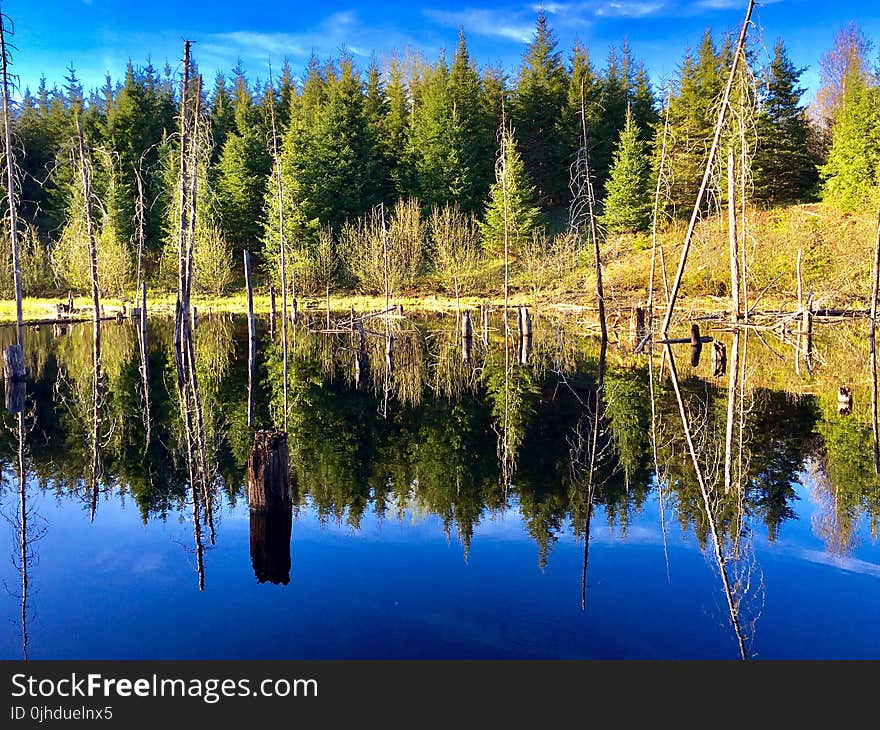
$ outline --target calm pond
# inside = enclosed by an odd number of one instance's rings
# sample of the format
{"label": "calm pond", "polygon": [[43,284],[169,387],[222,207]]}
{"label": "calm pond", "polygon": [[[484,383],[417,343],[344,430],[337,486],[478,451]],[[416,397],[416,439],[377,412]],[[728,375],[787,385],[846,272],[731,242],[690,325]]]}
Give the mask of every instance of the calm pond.
{"label": "calm pond", "polygon": [[[870,372],[865,321],[816,325],[812,362],[797,359],[792,334],[709,332],[726,345],[724,374],[708,343],[694,368],[688,343],[633,356],[628,331],[601,356],[598,342],[576,316],[535,320],[533,338],[520,343],[514,324],[507,351],[501,319],[495,312],[487,330],[475,315],[473,344],[465,359],[455,315],[367,321],[364,352],[350,333],[318,334],[298,325],[290,344],[287,401],[292,509],[263,513],[248,509],[248,460],[256,429],[284,428],[283,356],[278,328],[258,320],[255,366],[250,376],[246,319],[202,315],[196,328],[182,408],[170,320],[149,320],[145,379],[138,333],[131,321],[101,325],[100,372],[95,379],[92,324],[26,330],[27,398],[22,417],[3,411],[1,436],[0,613],[0,657],[25,658],[880,658],[880,550],[877,543],[880,483],[875,475]],[[0,328],[0,346],[12,342],[14,328]],[[395,334],[391,363],[386,354],[386,330]],[[841,385],[852,394],[852,404],[838,396]]]}

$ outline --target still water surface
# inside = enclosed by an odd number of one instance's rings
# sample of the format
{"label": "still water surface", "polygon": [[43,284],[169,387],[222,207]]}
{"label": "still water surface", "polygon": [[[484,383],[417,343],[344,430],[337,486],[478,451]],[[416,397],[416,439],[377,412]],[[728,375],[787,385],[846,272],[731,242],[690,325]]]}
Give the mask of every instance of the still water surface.
{"label": "still water surface", "polygon": [[[674,371],[660,349],[633,357],[628,340],[610,345],[606,356],[577,322],[536,321],[533,342],[510,340],[506,358],[500,319],[484,334],[479,326],[466,362],[454,316],[390,322],[395,336],[392,363],[386,358],[385,323],[368,325],[365,352],[349,334],[322,335],[298,327],[289,358],[288,423],[293,499],[292,516],[252,514],[247,505],[247,461],[255,430],[284,424],[283,369],[279,335],[261,322],[254,371],[249,377],[246,322],[236,318],[202,317],[192,350],[199,398],[189,431],[180,408],[170,322],[150,320],[145,384],[136,329],[129,323],[102,325],[100,372],[95,389],[91,325],[26,332],[28,397],[23,418],[5,412],[0,440],[2,528],[0,657],[10,658],[880,658],[880,549],[877,544],[880,484],[874,474],[870,380],[861,322],[819,329],[810,370],[785,343],[716,333],[726,344],[727,368],[715,377],[708,351],[693,369],[687,345],[672,348]],[[853,392],[852,412],[839,412],[838,385]],[[191,476],[203,463],[206,477]]]}

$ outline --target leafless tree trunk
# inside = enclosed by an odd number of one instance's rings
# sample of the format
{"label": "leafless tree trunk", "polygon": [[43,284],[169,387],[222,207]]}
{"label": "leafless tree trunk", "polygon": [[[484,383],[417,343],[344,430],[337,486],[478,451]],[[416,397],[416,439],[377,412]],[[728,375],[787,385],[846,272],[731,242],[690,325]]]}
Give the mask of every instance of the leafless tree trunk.
{"label": "leafless tree trunk", "polygon": [[17,203],[15,180],[15,161],[12,149],[11,132],[12,121],[8,72],[9,57],[6,41],[7,32],[5,16],[0,13],[0,70],[2,70],[2,100],[4,131],[7,195],[10,240],[12,251],[13,276],[16,302],[17,344],[23,348],[22,282],[19,245]]}
{"label": "leafless tree trunk", "polygon": [[663,337],[667,336],[686,263],[691,242],[708,184],[723,129],[731,91],[739,62],[744,53],[745,42],[752,12],[754,8],[755,0],[750,0],[735,49],[727,83],[718,114],[713,138],[697,197],[687,229],[677,272],[673,283],[668,306],[661,330]]}

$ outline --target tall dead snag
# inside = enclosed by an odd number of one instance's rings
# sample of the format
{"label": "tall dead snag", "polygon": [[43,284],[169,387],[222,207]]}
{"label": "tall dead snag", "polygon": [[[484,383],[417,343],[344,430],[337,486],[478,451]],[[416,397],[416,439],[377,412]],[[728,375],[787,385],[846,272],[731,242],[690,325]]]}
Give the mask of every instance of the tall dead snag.
{"label": "tall dead snag", "polygon": [[870,313],[869,347],[872,372],[872,422],[875,474],[880,475],[880,433],[878,433],[878,394],[877,371],[877,357],[875,337],[876,333],[876,320],[878,293],[880,286],[880,212],[878,212],[878,226],[875,245],[872,284],[872,293]]}
{"label": "tall dead snag", "polygon": [[277,132],[274,111],[274,104],[269,104],[273,163],[277,185],[277,195],[279,235],[282,297],[282,346],[283,368],[283,428],[287,432],[288,416],[288,355],[287,312],[288,308],[287,295],[286,246],[284,231],[283,185],[281,164],[277,141]]}
{"label": "tall dead snag", "polygon": [[244,251],[244,266],[247,302],[248,314],[248,394],[247,423],[249,427],[253,425],[255,368],[256,346],[255,321],[253,299],[253,293],[251,275],[251,260],[249,251]]}
{"label": "tall dead snag", "polygon": [[738,245],[737,230],[736,193],[735,181],[734,154],[733,148],[728,148],[728,179],[727,183],[728,199],[728,223],[729,257],[731,284],[731,321],[736,324],[741,318],[739,280]]}
{"label": "tall dead snag", "polygon": [[178,227],[178,288],[176,304],[174,340],[176,347],[180,347],[181,341],[189,332],[189,303],[186,299],[187,273],[186,256],[187,248],[189,206],[188,193],[189,175],[188,171],[189,157],[188,111],[189,101],[190,41],[184,40],[183,72],[181,89],[180,126],[179,210]]}
{"label": "tall dead snag", "polygon": [[96,509],[99,477],[99,447],[101,360],[101,319],[98,273],[97,250],[96,239],[91,211],[91,181],[90,168],[78,107],[74,113],[75,125],[78,143],[80,175],[84,194],[84,213],[90,261],[90,272],[93,314],[93,386],[91,452],[91,487],[92,497],[89,519],[93,520]]}
{"label": "tall dead snag", "polygon": [[700,186],[686,232],[679,264],[670,294],[668,306],[661,328],[663,336],[667,336],[684,271],[690,246],[711,175],[720,140],[723,130],[731,92],[739,63],[744,54],[745,43],[750,20],[754,7],[755,0],[750,0],[734,52],[732,63],[717,119],[713,138]]}
{"label": "tall dead snag", "polygon": [[13,277],[16,302],[17,344],[19,348],[23,348],[22,282],[18,230],[17,203],[15,181],[15,162],[12,149],[11,136],[11,107],[8,73],[9,56],[6,40],[7,32],[5,16],[0,13],[0,71],[2,71],[2,100],[5,152],[8,215],[9,219],[9,232],[12,251]]}
{"label": "tall dead snag", "polygon": [[583,228],[587,227],[589,239],[593,249],[596,275],[596,293],[599,319],[602,341],[607,343],[608,337],[605,308],[600,245],[600,240],[595,212],[595,199],[589,155],[589,136],[586,124],[584,92],[584,85],[582,80],[581,91],[581,120],[582,134],[578,151],[570,172],[570,189],[572,200],[569,212],[569,226],[582,248]]}
{"label": "tall dead snag", "polygon": [[661,194],[668,183],[666,168],[667,147],[669,124],[669,100],[672,86],[667,94],[660,159],[659,163],[652,215],[652,240],[651,259],[647,300],[649,330],[653,330],[654,279],[658,250],[661,266],[665,301],[667,305],[669,296],[663,254],[662,244],[658,246],[658,232],[660,212],[660,204]]}

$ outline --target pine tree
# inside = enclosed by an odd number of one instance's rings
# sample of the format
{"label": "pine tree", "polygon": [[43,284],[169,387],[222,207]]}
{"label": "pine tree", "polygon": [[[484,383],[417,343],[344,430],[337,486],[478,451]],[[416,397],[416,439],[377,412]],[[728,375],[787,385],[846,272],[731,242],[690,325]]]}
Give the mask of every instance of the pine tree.
{"label": "pine tree", "polygon": [[880,91],[876,77],[865,75],[848,84],[844,103],[838,111],[827,162],[821,169],[821,175],[824,182],[823,199],[845,210],[854,210],[864,205],[878,202],[880,181]]}
{"label": "pine tree", "polygon": [[391,62],[389,70],[389,80],[385,90],[387,109],[380,141],[380,145],[388,165],[388,172],[393,182],[398,195],[402,196],[415,193],[406,187],[406,182],[409,178],[405,165],[407,140],[410,120],[410,99],[403,80],[402,71],[398,61],[395,57]]}
{"label": "pine tree", "polygon": [[414,100],[412,116],[407,144],[408,174],[407,189],[413,192],[425,206],[440,205],[460,198],[462,194],[462,151],[458,142],[462,138],[460,114],[453,104],[450,92],[450,71],[442,54],[436,64],[429,68]]}
{"label": "pine tree", "polygon": [[[270,165],[266,133],[262,112],[255,105],[243,71],[239,67],[236,71],[236,83],[232,101],[232,118],[234,123],[227,131],[227,135],[221,150],[216,172],[216,189],[220,218],[220,229],[224,238],[231,243],[235,254],[253,246],[263,230],[262,216]],[[266,103],[275,103],[274,97]]]}
{"label": "pine tree", "polygon": [[696,198],[713,132],[715,119],[714,107],[726,81],[725,65],[730,53],[726,46],[720,53],[716,49],[708,29],[695,56],[688,50],[679,71],[675,91],[669,100],[669,120],[670,136],[667,152],[670,178],[672,182],[669,196],[671,205],[677,210],[691,210]]}
{"label": "pine tree", "polygon": [[649,227],[653,208],[650,161],[647,145],[639,136],[639,129],[632,113],[628,109],[625,119],[625,125],[619,136],[619,141],[613,158],[601,222],[611,232],[636,232],[645,230]]}
{"label": "pine tree", "polygon": [[546,14],[542,11],[538,14],[535,34],[524,56],[514,98],[513,119],[518,131],[522,156],[526,169],[536,188],[539,202],[545,206],[558,205],[567,199],[568,165],[569,142],[564,127],[563,116],[568,94],[569,78],[557,49],[557,40],[547,21]]}
{"label": "pine tree", "polygon": [[816,164],[810,152],[812,135],[805,109],[800,103],[804,90],[798,86],[803,69],[796,69],[788,57],[780,39],[776,44],[772,62],[763,74],[761,107],[757,118],[758,146],[753,159],[754,193],[756,199],[772,202],[801,200],[818,181]]}
{"label": "pine tree", "polygon": [[449,80],[449,94],[456,123],[450,131],[457,136],[451,141],[459,150],[459,165],[450,184],[451,189],[458,191],[453,200],[466,212],[474,212],[478,210],[492,180],[495,125],[487,113],[483,104],[481,80],[469,53],[463,30],[459,34],[459,43],[453,59]]}
{"label": "pine tree", "polygon": [[505,152],[503,163],[496,166],[496,179],[490,188],[489,197],[480,226],[484,249],[496,255],[504,254],[505,225],[507,233],[509,251],[514,257],[524,242],[531,238],[532,233],[541,223],[541,213],[536,203],[536,193],[528,178],[526,169],[517,147],[513,130],[504,130],[503,148]]}

